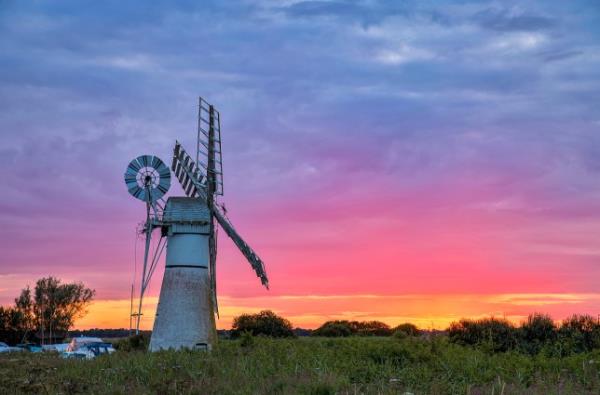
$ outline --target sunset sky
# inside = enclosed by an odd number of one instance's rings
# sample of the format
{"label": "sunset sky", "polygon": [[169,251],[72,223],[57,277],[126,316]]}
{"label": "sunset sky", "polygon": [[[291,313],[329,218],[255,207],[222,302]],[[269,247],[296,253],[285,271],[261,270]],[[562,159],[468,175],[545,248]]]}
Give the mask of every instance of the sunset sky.
{"label": "sunset sky", "polygon": [[[600,314],[600,1],[488,1],[153,1],[149,2],[95,1],[0,1],[0,304],[10,305],[22,287],[50,274],[66,281],[81,281],[96,290],[96,301],[76,327],[129,327],[129,296],[136,256],[139,271],[144,244],[135,229],[145,216],[144,204],[128,195],[122,176],[129,161],[140,154],[154,154],[169,163],[175,139],[193,149],[199,94],[218,108],[222,118],[225,194],[222,199],[235,226],[265,261],[272,289],[264,290],[247,262],[222,231],[219,238],[218,285],[221,313],[218,328],[228,328],[235,314],[270,309],[290,319],[294,325],[311,328],[329,319],[381,320],[391,325],[411,321],[423,328],[442,328],[461,317],[504,316],[517,322],[532,311],[547,312],[558,320],[571,313]],[[145,308],[143,326],[151,329],[162,275],[162,267],[155,273]],[[182,194],[178,187],[171,187],[170,196]]]}

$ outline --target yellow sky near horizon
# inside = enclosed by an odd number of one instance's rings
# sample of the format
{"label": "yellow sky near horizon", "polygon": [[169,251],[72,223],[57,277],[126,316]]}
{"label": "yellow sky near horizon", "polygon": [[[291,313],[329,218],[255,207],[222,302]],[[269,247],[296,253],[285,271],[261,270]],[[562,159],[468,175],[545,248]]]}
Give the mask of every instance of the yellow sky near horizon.
{"label": "yellow sky near horizon", "polygon": [[[217,321],[217,328],[222,329],[229,329],[234,317],[243,313],[254,313],[262,310],[269,309],[290,320],[295,327],[315,328],[327,320],[378,320],[394,326],[404,322],[411,322],[423,329],[444,329],[452,322],[464,318],[479,318],[487,316],[504,317],[517,324],[533,312],[549,313],[555,320],[560,320],[573,313],[583,313],[594,314],[595,308],[600,301],[600,294],[586,293],[531,293],[529,294],[499,294],[479,295],[475,294],[401,295],[287,295],[264,297],[220,297],[220,317]],[[103,328],[129,328],[130,299],[120,299],[118,300],[97,300],[89,307],[87,315],[76,322],[75,329]],[[145,299],[141,329],[152,329],[158,297],[152,296]]]}

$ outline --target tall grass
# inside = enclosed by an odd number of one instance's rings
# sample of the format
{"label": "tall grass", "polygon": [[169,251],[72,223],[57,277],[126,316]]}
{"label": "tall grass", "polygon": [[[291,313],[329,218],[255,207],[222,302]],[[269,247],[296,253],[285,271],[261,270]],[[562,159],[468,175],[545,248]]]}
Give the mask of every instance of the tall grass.
{"label": "tall grass", "polygon": [[186,393],[209,394],[310,394],[359,393],[386,394],[410,392],[416,394],[492,394],[536,393],[541,394],[573,394],[600,393],[600,378],[596,366],[600,359],[600,351],[595,351],[564,357],[539,355],[529,356],[519,353],[490,353],[480,349],[449,343],[445,337],[424,338],[398,337],[273,339],[257,337],[251,341],[221,340],[211,353],[185,351],[181,352],[119,352],[90,361],[62,360],[55,356],[38,354],[9,354],[0,356],[0,389],[10,393],[84,393],[105,394]]}

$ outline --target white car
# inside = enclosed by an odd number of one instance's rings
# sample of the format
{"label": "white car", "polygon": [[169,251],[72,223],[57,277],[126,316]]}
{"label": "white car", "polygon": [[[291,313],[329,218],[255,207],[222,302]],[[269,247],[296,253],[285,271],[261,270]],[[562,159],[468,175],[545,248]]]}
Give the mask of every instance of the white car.
{"label": "white car", "polygon": [[7,343],[1,342],[0,343],[0,353],[14,352],[18,352],[23,351],[21,348],[15,347],[11,347],[6,344]]}
{"label": "white car", "polygon": [[89,343],[103,343],[102,339],[95,337],[86,337],[80,336],[82,337],[74,337],[68,345],[66,349],[67,352],[72,352],[76,351],[83,346]]}
{"label": "white car", "polygon": [[67,359],[71,358],[80,359],[92,359],[102,354],[110,354],[116,351],[111,343],[106,343],[101,341],[99,342],[86,342],[83,344],[78,345],[77,349],[69,349],[61,354],[62,357]]}
{"label": "white car", "polygon": [[60,353],[66,351],[69,344],[63,343],[58,343],[60,344],[55,344],[43,345],[42,347],[42,351],[45,352],[58,352]]}

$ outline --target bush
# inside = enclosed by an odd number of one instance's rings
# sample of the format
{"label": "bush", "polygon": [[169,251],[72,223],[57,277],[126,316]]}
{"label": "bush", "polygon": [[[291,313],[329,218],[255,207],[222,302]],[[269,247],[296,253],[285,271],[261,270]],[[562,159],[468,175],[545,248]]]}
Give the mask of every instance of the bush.
{"label": "bush", "polygon": [[549,315],[537,313],[529,315],[526,321],[522,323],[519,329],[519,348],[524,352],[531,354],[531,355],[539,353],[544,346],[555,341],[557,337],[557,329],[555,323]]}
{"label": "bush", "polygon": [[364,336],[390,336],[392,332],[389,326],[383,322],[375,321],[368,321],[364,322],[341,320],[337,320],[333,321],[328,321],[312,332],[312,336],[338,337],[345,337],[353,335]]}
{"label": "bush", "polygon": [[282,317],[278,316],[273,312],[268,310],[264,310],[257,314],[243,314],[235,318],[232,325],[231,338],[237,338],[244,332],[249,332],[252,336],[261,335],[275,337],[295,337],[290,321]]}
{"label": "bush", "polygon": [[150,333],[140,333],[140,334],[121,339],[114,343],[114,347],[116,350],[128,352],[133,351],[144,351],[148,350],[149,345],[150,341]]}
{"label": "bush", "polygon": [[248,348],[254,346],[255,340],[254,342],[254,338],[250,332],[246,331],[244,331],[240,336],[240,346],[243,348]]}
{"label": "bush", "polygon": [[395,327],[392,331],[394,335],[402,333],[400,334],[407,336],[416,336],[420,335],[421,332],[414,324],[410,323],[405,323],[399,325]]}
{"label": "bush", "polygon": [[564,354],[577,353],[589,351],[600,347],[600,326],[594,318],[588,315],[579,315],[575,314],[564,320],[558,332],[559,341],[564,349],[561,353]]}
{"label": "bush", "polygon": [[450,342],[465,345],[473,345],[480,346],[490,352],[505,352],[516,348],[517,342],[517,330],[510,322],[504,319],[499,319],[492,317],[478,320],[473,320],[463,319],[458,322],[453,322],[448,329],[448,334]]}
{"label": "bush", "polygon": [[353,335],[353,331],[348,321],[328,321],[312,332],[311,336],[337,337],[345,337]]}
{"label": "bush", "polygon": [[353,321],[352,323],[356,329],[356,334],[360,336],[391,336],[392,332],[389,326],[384,323],[379,321],[375,321],[359,322]]}

